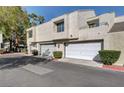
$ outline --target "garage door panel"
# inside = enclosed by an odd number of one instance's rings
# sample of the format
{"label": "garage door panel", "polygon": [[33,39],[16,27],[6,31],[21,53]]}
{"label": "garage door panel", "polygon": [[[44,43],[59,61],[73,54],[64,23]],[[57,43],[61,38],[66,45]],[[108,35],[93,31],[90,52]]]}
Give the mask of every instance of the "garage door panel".
{"label": "garage door panel", "polygon": [[41,47],[41,55],[44,56],[52,56],[53,52],[54,50],[55,52],[55,46],[53,45],[43,45],[39,46]]}
{"label": "garage door panel", "polygon": [[80,43],[72,44],[68,44],[68,46],[66,46],[66,57],[70,58],[74,58],[83,59],[91,60],[97,55],[99,50],[101,50],[101,42],[96,42],[94,43]]}

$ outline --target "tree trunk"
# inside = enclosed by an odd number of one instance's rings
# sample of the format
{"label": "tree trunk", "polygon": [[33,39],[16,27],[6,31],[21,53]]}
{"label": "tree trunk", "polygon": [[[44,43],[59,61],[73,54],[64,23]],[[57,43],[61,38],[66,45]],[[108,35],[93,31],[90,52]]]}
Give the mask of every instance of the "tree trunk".
{"label": "tree trunk", "polygon": [[10,44],[10,52],[12,52],[13,51],[12,46],[12,39],[9,40]]}
{"label": "tree trunk", "polygon": [[20,52],[18,51],[19,47],[19,43],[18,36],[16,34],[15,44],[16,52]]}

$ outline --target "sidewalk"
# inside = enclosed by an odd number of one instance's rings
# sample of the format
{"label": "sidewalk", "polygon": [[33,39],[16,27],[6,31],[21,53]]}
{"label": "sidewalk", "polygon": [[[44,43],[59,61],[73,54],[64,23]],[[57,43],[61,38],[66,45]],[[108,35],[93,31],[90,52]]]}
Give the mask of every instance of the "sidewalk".
{"label": "sidewalk", "polygon": [[4,58],[11,57],[24,56],[31,56],[31,55],[24,53],[6,53],[4,54],[0,54],[0,58]]}
{"label": "sidewalk", "polygon": [[85,60],[81,59],[67,58],[61,58],[63,59],[58,59],[58,61],[63,62],[72,63],[73,64],[84,65],[94,67],[102,67],[102,64],[91,60]]}

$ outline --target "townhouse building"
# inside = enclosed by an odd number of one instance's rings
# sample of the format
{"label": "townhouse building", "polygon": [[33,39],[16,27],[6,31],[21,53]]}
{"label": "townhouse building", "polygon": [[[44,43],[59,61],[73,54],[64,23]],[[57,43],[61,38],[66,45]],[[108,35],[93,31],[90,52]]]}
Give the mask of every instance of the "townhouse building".
{"label": "townhouse building", "polygon": [[62,51],[63,53],[63,58],[73,58],[77,59],[94,60],[98,60],[99,58],[98,51],[101,50],[117,50],[121,51],[121,55],[119,59],[115,64],[118,65],[123,65],[124,63],[124,42],[123,44],[124,38],[124,16],[118,16],[117,18],[114,12],[102,14],[97,16],[94,10],[78,10],[76,11],[70,12],[58,17],[54,18],[47,22],[40,25],[31,27],[32,28],[27,29],[27,47],[29,55],[32,51],[32,50],[37,49],[39,54],[39,55],[43,56],[46,52],[48,55],[48,56],[52,56],[52,52],[55,51]]}

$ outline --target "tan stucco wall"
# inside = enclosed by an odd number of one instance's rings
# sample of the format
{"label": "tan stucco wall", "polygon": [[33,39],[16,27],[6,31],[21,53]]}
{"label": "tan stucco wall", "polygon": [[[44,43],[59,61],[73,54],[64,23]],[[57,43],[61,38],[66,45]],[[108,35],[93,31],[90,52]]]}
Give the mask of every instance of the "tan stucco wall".
{"label": "tan stucco wall", "polygon": [[[78,33],[79,40],[93,40],[100,39],[104,39],[105,37],[108,33],[114,23],[114,19],[115,15],[114,13],[107,13],[96,17],[98,20],[99,18],[99,22],[100,26],[92,28],[87,27],[87,28],[80,29],[77,31]],[[93,17],[93,19],[91,17],[92,21],[95,17]],[[104,23],[109,23],[105,25]]]}
{"label": "tan stucco wall", "polygon": [[84,30],[80,30],[79,33],[79,37],[78,35],[79,39],[80,40],[93,40],[100,39],[104,39],[104,38],[107,34],[108,30],[108,26],[99,26],[101,27],[90,28],[92,29],[89,28]]}
{"label": "tan stucco wall", "polygon": [[[36,42],[36,27],[35,26],[28,29],[27,30],[27,49],[29,54],[31,54],[31,49],[33,49],[33,47],[31,45],[32,42]],[[32,38],[29,38],[28,33],[31,29],[32,31],[32,36],[33,34]]]}
{"label": "tan stucco wall", "polygon": [[79,11],[78,14],[78,29],[80,30],[81,29],[88,28],[88,26],[87,22],[86,22],[88,18],[95,17],[96,17],[95,11]]}
{"label": "tan stucco wall", "polygon": [[108,29],[110,30],[114,23],[115,15],[115,13],[113,12],[111,13],[106,13],[99,16],[100,22],[100,24],[107,22],[109,27]]}
{"label": "tan stucco wall", "polygon": [[119,65],[123,65],[124,63],[124,42],[123,44],[124,38],[124,32],[115,32],[113,33],[107,33],[109,34],[105,37],[104,42],[104,49],[114,50],[118,50],[122,52],[121,53],[119,60],[114,64]]}
{"label": "tan stucco wall", "polygon": [[79,38],[79,30],[84,27],[88,27],[87,23],[86,22],[87,18],[95,16],[95,12],[93,11],[77,11],[70,13],[68,16],[68,38],[71,39],[75,38]]}
{"label": "tan stucco wall", "polygon": [[38,42],[42,41],[40,42],[44,41],[48,41],[52,40],[53,34],[52,35],[53,27],[53,26],[51,22],[47,22],[45,23],[44,23],[36,27],[36,41]]}

